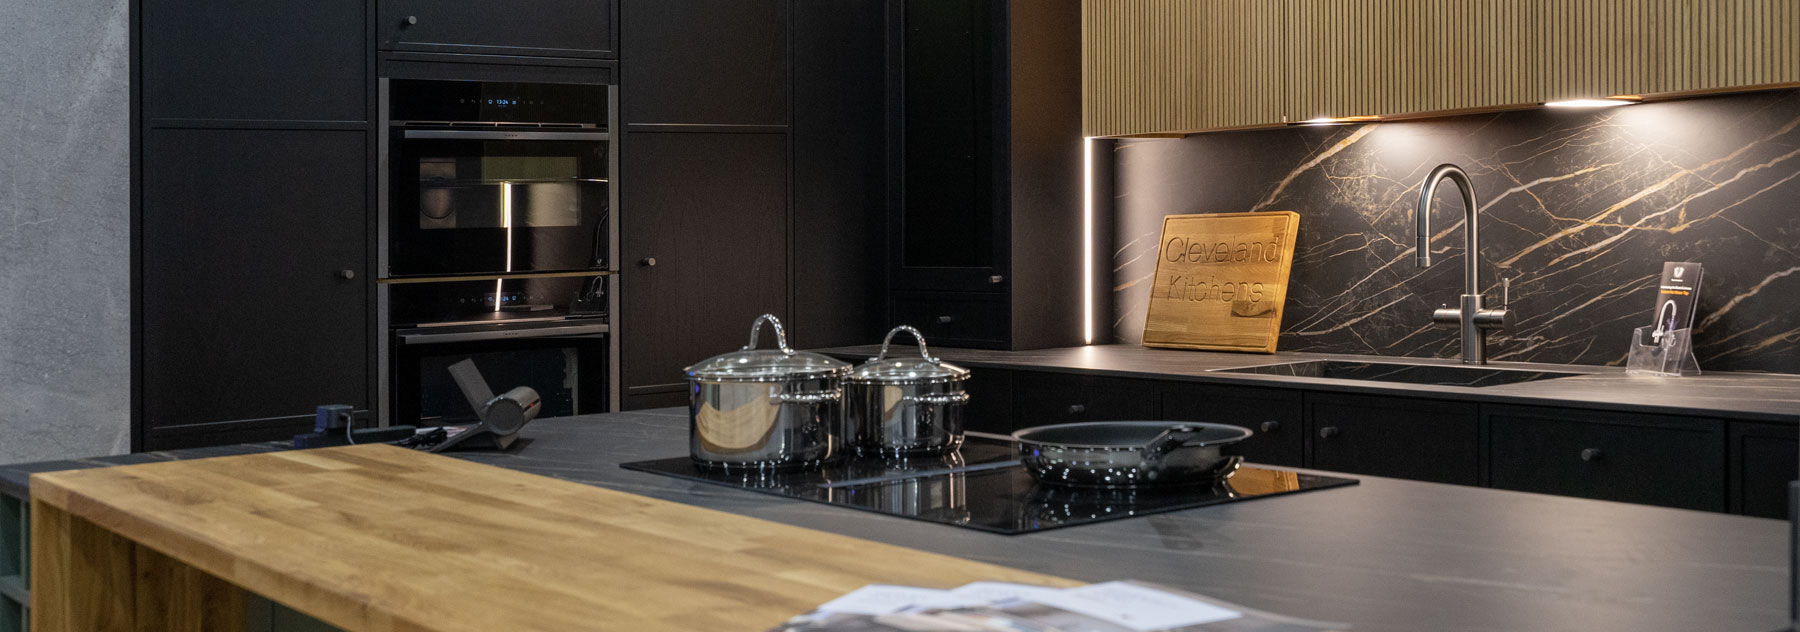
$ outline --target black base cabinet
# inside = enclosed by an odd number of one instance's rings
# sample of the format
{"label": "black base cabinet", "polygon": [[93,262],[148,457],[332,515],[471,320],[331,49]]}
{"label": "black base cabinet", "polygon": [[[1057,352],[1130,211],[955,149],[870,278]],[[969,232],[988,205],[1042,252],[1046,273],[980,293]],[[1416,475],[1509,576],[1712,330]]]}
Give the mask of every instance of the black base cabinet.
{"label": "black base cabinet", "polygon": [[[985,369],[973,370],[963,386],[971,399],[964,407],[965,430],[1001,434],[1007,434],[1014,430],[1014,373],[1007,369]],[[850,360],[854,362],[862,362],[865,358]]]}
{"label": "black base cabinet", "polygon": [[1467,485],[1480,484],[1480,435],[1476,408],[1473,404],[1388,397],[1306,392],[1311,467],[1333,471]]}
{"label": "black base cabinet", "polygon": [[1786,520],[1789,516],[1788,484],[1795,479],[1800,463],[1800,431],[1793,426],[1780,426],[1768,424],[1732,423],[1729,431],[1729,487],[1732,491],[1730,510],[1735,513]]}
{"label": "black base cabinet", "polygon": [[1723,421],[1651,415],[1486,405],[1482,414],[1490,429],[1491,487],[1506,489],[1714,511],[1726,510],[1724,482],[1725,460]]}
{"label": "black base cabinet", "polygon": [[1042,373],[1021,371],[1016,373],[1014,399],[1015,429],[1055,424],[1087,421],[1154,420],[1160,417],[1160,396],[1155,382],[1064,373]]}
{"label": "black base cabinet", "polygon": [[1164,387],[1161,394],[1161,419],[1173,421],[1189,421],[1230,424],[1249,428],[1255,433],[1242,444],[1242,454],[1248,462],[1297,467],[1304,466],[1304,425],[1302,397],[1298,391],[1231,387],[1190,384],[1171,384]]}

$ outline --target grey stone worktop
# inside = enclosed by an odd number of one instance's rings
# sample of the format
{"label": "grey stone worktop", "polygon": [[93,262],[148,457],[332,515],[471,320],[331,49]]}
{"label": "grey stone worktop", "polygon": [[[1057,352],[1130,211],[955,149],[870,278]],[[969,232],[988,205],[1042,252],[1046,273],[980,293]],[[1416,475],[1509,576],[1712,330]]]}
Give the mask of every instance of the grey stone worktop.
{"label": "grey stone worktop", "polygon": [[[1452,386],[1217,372],[1221,370],[1315,360],[1458,365],[1455,359],[1428,359],[1281,351],[1271,355],[1156,349],[1133,345],[1094,345],[1088,346],[1022,351],[929,347],[933,355],[976,370],[983,367],[1056,372],[1072,372],[1133,378],[1301,388],[1314,390],[1512,404],[1569,406],[1600,409],[1704,416],[1751,421],[1800,423],[1800,375],[1717,372],[1678,378],[1627,375],[1622,367],[1506,362],[1491,363],[1492,367],[1582,373],[1578,376],[1482,387]],[[866,359],[880,351],[877,345],[822,349],[817,351],[841,357]],[[917,353],[908,344],[893,353]]]}
{"label": "grey stone worktop", "polygon": [[[1363,476],[1360,485],[1012,536],[926,523],[620,469],[623,462],[685,455],[688,419],[681,408],[534,421],[522,431],[522,439],[508,452],[457,451],[456,458],[795,525],[1088,581],[1130,578],[1159,582],[1278,613],[1352,623],[1357,632],[1475,630],[1768,631],[1778,629],[1787,613],[1787,522],[1776,520]],[[202,457],[279,448],[274,443],[132,456],[131,461]],[[0,467],[0,480],[20,482],[32,471],[106,465],[111,459]]]}

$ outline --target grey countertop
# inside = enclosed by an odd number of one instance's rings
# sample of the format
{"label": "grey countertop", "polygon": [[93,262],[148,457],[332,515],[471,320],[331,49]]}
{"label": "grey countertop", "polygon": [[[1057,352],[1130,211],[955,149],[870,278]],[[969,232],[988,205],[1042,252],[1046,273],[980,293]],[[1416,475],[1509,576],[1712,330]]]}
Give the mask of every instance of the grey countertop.
{"label": "grey countertop", "polygon": [[[1456,360],[1291,352],[1267,355],[1146,348],[1138,345],[1096,345],[1024,351],[1010,351],[931,347],[933,355],[974,369],[985,367],[1096,374],[1122,377],[1259,386],[1284,386],[1329,391],[1529,405],[1553,405],[1642,412],[1706,416],[1751,421],[1800,423],[1800,375],[1747,373],[1712,373],[1680,378],[1628,376],[1621,367],[1495,362],[1492,367],[1583,373],[1579,376],[1482,387],[1452,386],[1217,372],[1221,370],[1314,360],[1459,365]],[[878,345],[822,349],[817,351],[843,357],[868,358],[878,353]]]}
{"label": "grey countertop", "polygon": [[[1215,506],[1017,536],[1006,536],[925,523],[620,469],[619,463],[685,455],[688,419],[681,408],[534,421],[509,452],[455,452],[457,458],[800,526],[1089,581],[1131,578],[1163,583],[1251,606],[1292,615],[1349,622],[1359,631],[1532,630],[1701,630],[1765,632],[1779,628],[1787,614],[1788,524],[1784,521],[1362,476],[1358,486]],[[18,484],[31,471],[107,465],[110,461],[190,458],[279,448],[275,443],[1,468],[0,480]]]}

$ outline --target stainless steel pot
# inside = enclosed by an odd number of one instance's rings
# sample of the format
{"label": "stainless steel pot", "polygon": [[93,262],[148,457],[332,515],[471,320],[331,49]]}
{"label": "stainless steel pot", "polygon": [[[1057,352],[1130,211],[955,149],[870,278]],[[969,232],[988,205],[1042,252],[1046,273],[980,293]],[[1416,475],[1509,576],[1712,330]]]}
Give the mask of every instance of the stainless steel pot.
{"label": "stainless steel pot", "polygon": [[1235,471],[1243,459],[1235,454],[1237,444],[1253,434],[1249,429],[1224,424],[1153,421],[1063,423],[1014,431],[1021,461],[1033,478],[1044,484],[1105,487],[1134,487],[1215,483]]}
{"label": "stainless steel pot", "polygon": [[[739,350],[710,358],[685,369],[690,383],[690,455],[700,465],[725,469],[780,470],[813,468],[842,455],[842,379],[850,370],[850,364],[818,354],[796,352],[788,346],[782,326],[776,316],[764,314],[753,325],[748,344]],[[765,322],[774,327],[778,349],[756,349],[758,334]]]}
{"label": "stainless steel pot", "polygon": [[[963,409],[970,396],[962,387],[970,371],[930,356],[924,338],[915,328],[903,325],[888,332],[878,356],[855,368],[845,380],[848,443],[858,455],[887,457],[942,453],[956,450],[963,442]],[[909,333],[917,342],[919,358],[886,358],[895,334]]]}

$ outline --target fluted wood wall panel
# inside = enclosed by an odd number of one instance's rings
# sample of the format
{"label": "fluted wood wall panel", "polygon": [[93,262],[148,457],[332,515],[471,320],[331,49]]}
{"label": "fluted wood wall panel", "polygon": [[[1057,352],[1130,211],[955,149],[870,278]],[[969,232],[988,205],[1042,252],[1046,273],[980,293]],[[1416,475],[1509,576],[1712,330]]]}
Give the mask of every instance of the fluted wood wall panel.
{"label": "fluted wood wall panel", "polygon": [[1286,72],[1284,37],[1287,24],[1287,3],[1267,0],[1083,0],[1083,130],[1089,136],[1129,135],[1176,130],[1218,129],[1279,124],[1286,100],[1277,80]]}
{"label": "fluted wood wall panel", "polygon": [[1514,107],[1570,98],[1721,91],[1800,83],[1800,0],[1084,0],[1084,131],[1089,135],[1144,135],[1272,125],[1317,117],[1390,116]]}

